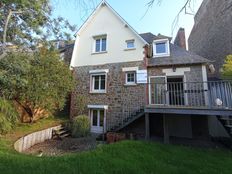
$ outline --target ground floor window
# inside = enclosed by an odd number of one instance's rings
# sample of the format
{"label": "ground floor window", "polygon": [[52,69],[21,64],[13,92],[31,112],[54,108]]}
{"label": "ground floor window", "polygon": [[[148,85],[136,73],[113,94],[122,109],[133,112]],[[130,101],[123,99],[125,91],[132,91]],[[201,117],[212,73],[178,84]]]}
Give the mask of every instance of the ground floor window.
{"label": "ground floor window", "polygon": [[92,109],[90,110],[91,124],[91,132],[97,133],[101,133],[104,131],[103,127],[104,129],[105,111],[104,109]]}

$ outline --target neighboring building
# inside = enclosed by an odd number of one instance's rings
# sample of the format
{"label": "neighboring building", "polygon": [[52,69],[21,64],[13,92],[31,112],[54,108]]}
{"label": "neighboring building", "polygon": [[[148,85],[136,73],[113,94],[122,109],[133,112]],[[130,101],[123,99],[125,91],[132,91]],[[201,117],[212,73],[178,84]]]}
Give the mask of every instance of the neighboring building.
{"label": "neighboring building", "polygon": [[224,62],[226,56],[232,53],[232,0],[203,0],[202,4],[194,18],[195,22],[191,33],[188,40],[189,50],[197,54],[212,60],[216,70],[214,74],[210,75],[212,77],[216,77],[220,78],[220,70]]}
{"label": "neighboring building", "polygon": [[[70,66],[73,68],[74,75],[78,82],[77,86],[72,95],[71,104],[71,116],[74,117],[84,113],[79,113],[77,98],[81,96],[86,99],[86,110],[83,112],[91,117],[91,132],[97,133],[101,133],[109,131],[117,131],[132,132],[138,135],[149,137],[149,135],[164,136],[167,143],[169,136],[184,137],[190,138],[209,137],[208,119],[207,115],[214,114],[220,108],[214,102],[217,92],[215,89],[211,95],[208,93],[216,87],[207,85],[207,72],[206,72],[208,60],[200,56],[189,52],[179,46],[184,44],[179,44],[175,45],[170,42],[171,38],[160,34],[156,36],[151,33],[138,34],[131,26],[103,0],[100,4],[76,34],[76,40]],[[224,103],[220,107],[222,115],[228,115],[229,110],[224,110],[224,107],[230,107]]]}
{"label": "neighboring building", "polygon": [[68,65],[70,65],[73,51],[74,45],[74,43],[70,44],[66,44],[64,47],[60,48],[59,49],[61,60],[62,60]]}

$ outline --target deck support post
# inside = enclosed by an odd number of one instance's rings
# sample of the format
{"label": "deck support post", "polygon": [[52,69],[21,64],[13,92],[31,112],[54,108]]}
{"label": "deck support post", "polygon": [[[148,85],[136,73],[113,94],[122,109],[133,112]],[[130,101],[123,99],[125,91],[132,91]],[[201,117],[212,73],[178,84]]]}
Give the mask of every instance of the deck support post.
{"label": "deck support post", "polygon": [[164,113],[163,116],[163,124],[164,138],[164,144],[169,144],[169,133],[168,122],[167,117]]}
{"label": "deck support post", "polygon": [[150,139],[150,126],[149,113],[145,113],[145,139],[148,140]]}

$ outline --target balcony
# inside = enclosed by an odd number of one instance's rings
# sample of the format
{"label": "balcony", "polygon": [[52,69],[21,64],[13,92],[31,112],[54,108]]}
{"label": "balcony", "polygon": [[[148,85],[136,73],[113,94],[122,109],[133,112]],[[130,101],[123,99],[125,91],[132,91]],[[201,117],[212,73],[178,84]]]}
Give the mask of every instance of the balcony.
{"label": "balcony", "polygon": [[170,81],[172,82],[161,83],[168,80],[158,79],[159,78],[150,81],[149,88],[149,105],[146,106],[146,112],[167,113],[171,113],[190,114],[197,110],[197,113],[192,114],[206,114],[211,115],[215,114],[224,115],[224,114],[228,115],[232,115],[232,81],[219,81],[197,82],[176,82]]}

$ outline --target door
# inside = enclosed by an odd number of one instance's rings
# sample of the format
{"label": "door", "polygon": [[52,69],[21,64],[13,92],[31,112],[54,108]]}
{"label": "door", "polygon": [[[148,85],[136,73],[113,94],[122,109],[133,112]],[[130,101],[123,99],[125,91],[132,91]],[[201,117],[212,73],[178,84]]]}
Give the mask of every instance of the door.
{"label": "door", "polygon": [[96,133],[103,133],[104,129],[103,130],[104,126],[104,122],[105,112],[103,109],[92,109],[91,112],[91,132]]}
{"label": "door", "polygon": [[168,104],[171,105],[175,105],[180,106],[185,105],[185,103],[184,88],[183,77],[167,77],[167,84]]}

